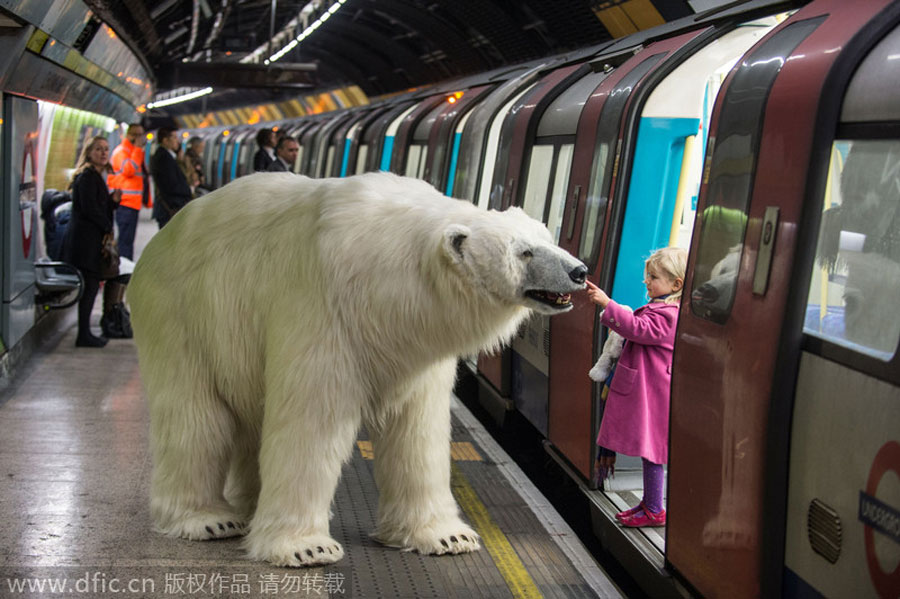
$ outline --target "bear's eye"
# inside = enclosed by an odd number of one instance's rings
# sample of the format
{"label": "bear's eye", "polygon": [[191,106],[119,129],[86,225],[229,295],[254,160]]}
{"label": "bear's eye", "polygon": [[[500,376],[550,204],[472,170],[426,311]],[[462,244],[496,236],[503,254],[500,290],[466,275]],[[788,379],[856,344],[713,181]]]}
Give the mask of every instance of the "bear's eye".
{"label": "bear's eye", "polygon": [[534,256],[531,250],[526,250],[522,252],[521,256],[525,259],[530,259]]}

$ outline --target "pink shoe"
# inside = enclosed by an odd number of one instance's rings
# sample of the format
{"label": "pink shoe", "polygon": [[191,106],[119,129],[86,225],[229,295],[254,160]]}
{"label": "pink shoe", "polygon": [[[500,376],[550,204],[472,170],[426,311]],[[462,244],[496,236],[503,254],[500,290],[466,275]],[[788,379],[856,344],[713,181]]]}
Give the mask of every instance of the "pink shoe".
{"label": "pink shoe", "polygon": [[617,513],[615,516],[616,519],[621,522],[629,518],[635,514],[639,511],[643,509],[644,505],[642,500],[638,505],[627,510]]}
{"label": "pink shoe", "polygon": [[631,516],[620,521],[623,527],[656,527],[665,526],[666,522],[666,512],[664,509],[657,513],[653,513],[646,509],[642,509]]}

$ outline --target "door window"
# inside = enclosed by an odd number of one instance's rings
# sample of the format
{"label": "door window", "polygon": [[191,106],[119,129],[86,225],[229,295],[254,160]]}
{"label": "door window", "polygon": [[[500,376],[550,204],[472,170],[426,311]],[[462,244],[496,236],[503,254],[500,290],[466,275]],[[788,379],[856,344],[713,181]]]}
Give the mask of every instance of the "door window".
{"label": "door window", "polygon": [[532,151],[522,209],[535,220],[544,221],[544,209],[553,163],[554,146],[550,145],[535,145]]}
{"label": "door window", "polygon": [[547,217],[547,226],[553,237],[555,243],[559,243],[563,215],[565,208],[566,193],[571,169],[574,148],[574,144],[565,144],[560,147],[556,163],[553,187],[550,202],[549,213]]}

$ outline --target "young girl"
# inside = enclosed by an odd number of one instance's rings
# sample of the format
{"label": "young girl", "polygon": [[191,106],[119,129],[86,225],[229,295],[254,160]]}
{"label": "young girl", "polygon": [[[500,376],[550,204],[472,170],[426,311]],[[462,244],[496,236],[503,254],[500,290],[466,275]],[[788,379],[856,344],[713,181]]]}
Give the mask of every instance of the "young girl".
{"label": "young girl", "polygon": [[630,313],[615,302],[602,290],[588,280],[588,297],[603,308],[601,323],[620,334],[626,341],[614,373],[597,441],[598,445],[620,453],[643,457],[644,498],[639,505],[616,515],[622,525],[627,527],[664,526],[667,518],[662,503],[664,484],[663,466],[667,461],[671,369],[677,319],[686,266],[686,251],[680,248],[664,248],[656,251],[646,262],[644,282],[651,302]]}

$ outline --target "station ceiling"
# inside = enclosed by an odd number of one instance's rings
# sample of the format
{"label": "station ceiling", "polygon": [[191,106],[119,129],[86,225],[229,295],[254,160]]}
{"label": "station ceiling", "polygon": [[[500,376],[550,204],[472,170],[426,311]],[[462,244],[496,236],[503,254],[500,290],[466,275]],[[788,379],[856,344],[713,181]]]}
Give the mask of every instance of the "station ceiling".
{"label": "station ceiling", "polygon": [[[205,109],[219,109],[244,104],[276,100],[296,91],[297,87],[319,90],[354,84],[373,97],[593,45],[693,14],[697,0],[441,0],[258,0],[85,0],[87,5],[145,60],[156,80],[158,92],[181,84],[171,76],[202,62],[223,67],[209,70],[210,85],[218,81],[217,91],[203,100]],[[298,62],[315,68],[299,72],[293,86],[282,83],[263,87],[251,77],[231,78],[232,89],[221,90],[221,73],[227,73],[227,63],[236,63],[256,52],[259,65],[327,12],[327,21],[272,65],[287,67]],[[197,110],[196,102],[166,108],[171,115]],[[203,75],[193,70],[191,86],[204,88]],[[274,32],[277,42],[270,44]]]}

